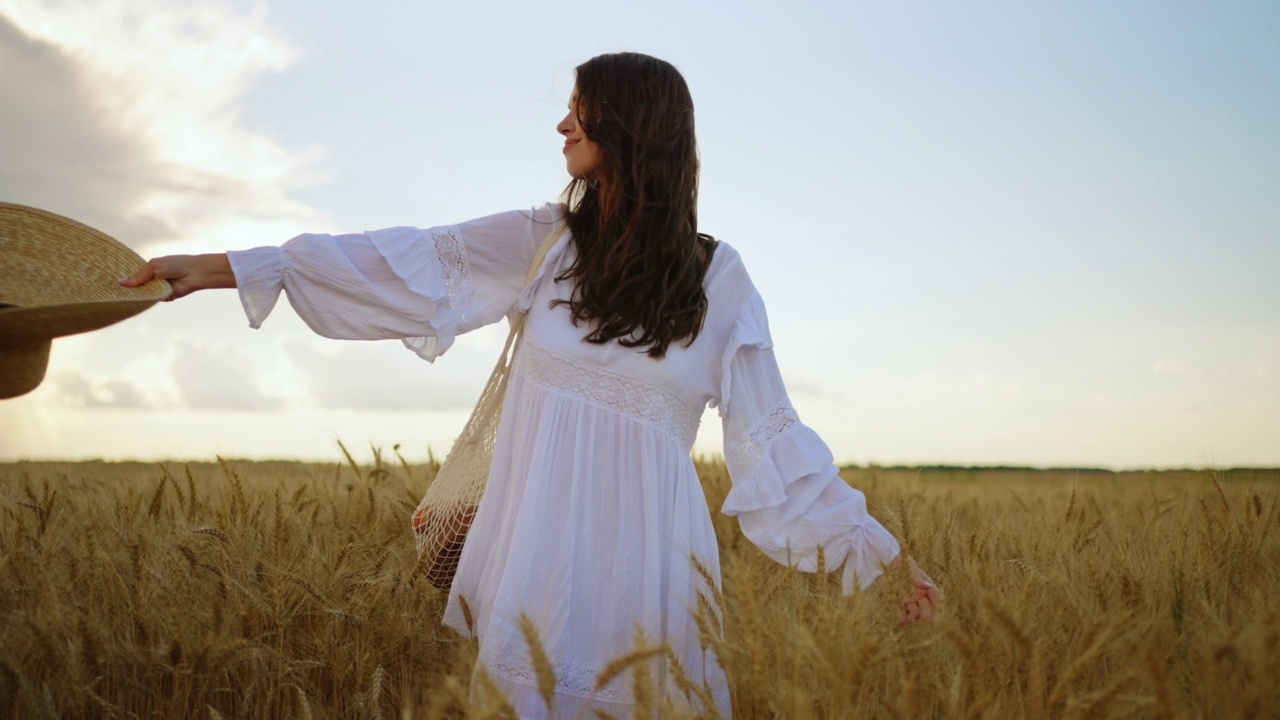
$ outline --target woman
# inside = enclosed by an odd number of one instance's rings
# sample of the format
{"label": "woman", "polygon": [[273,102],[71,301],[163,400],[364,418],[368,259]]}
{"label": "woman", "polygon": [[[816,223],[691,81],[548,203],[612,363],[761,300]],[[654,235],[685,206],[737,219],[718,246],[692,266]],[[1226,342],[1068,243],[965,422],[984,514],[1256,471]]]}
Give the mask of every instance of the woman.
{"label": "woman", "polygon": [[[302,318],[322,336],[357,339],[398,338],[428,361],[446,351],[456,335],[496,321],[515,309],[528,310],[522,345],[513,366],[489,481],[460,560],[443,621],[460,632],[479,636],[481,662],[523,717],[548,716],[519,626],[522,614],[531,618],[557,674],[555,716],[628,715],[629,683],[624,679],[595,692],[596,676],[606,663],[632,649],[637,623],[649,642],[667,642],[690,677],[705,679],[721,715],[729,716],[727,683],[715,657],[704,657],[691,611],[705,586],[693,558],[719,577],[716,538],[689,452],[704,407],[719,407],[733,487],[721,510],[739,518],[744,534],[771,557],[812,573],[821,545],[830,568],[843,566],[845,592],[870,585],[899,554],[899,544],[866,510],[864,496],[839,479],[826,445],[799,420],[787,397],[773,354],[764,306],[734,249],[697,231],[698,164],[692,103],[686,84],[673,65],[636,53],[601,55],[579,66],[568,113],[558,126],[570,180],[564,203],[428,229],[396,228],[353,235],[303,235],[278,248],[156,259],[124,283],[135,286],[155,276],[170,280],[176,297],[209,287],[238,287],[250,323],[258,328],[283,289]],[[899,615],[903,623],[930,618],[939,596],[931,581],[912,564],[914,578]],[[539,243],[562,221],[567,227],[530,284],[524,278]],[[664,676],[663,692],[677,694]]]}

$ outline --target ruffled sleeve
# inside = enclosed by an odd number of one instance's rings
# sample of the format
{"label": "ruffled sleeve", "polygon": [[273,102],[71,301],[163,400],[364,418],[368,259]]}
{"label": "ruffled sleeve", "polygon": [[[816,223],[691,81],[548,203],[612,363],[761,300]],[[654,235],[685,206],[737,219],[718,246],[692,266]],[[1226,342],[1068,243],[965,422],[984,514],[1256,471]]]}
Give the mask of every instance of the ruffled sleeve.
{"label": "ruffled sleeve", "polygon": [[228,253],[249,325],[257,329],[272,311],[282,290],[299,316],[318,334],[336,339],[400,339],[404,345],[430,362],[445,352],[458,335],[504,318],[528,293],[524,281],[536,249],[563,217],[563,206],[550,204],[530,211],[512,211],[453,225],[426,228],[398,227],[346,235],[302,234],[278,247],[263,247]]}
{"label": "ruffled sleeve", "polygon": [[819,546],[828,571],[843,567],[843,586],[845,593],[870,585],[900,552],[898,541],[867,512],[865,496],[840,478],[830,450],[815,432],[801,422],[788,397],[775,358],[763,302],[754,289],[750,289],[734,324],[721,366],[719,406],[724,428],[725,455],[733,486],[722,507],[724,513],[737,516],[746,538],[775,560],[807,572],[817,572]]}

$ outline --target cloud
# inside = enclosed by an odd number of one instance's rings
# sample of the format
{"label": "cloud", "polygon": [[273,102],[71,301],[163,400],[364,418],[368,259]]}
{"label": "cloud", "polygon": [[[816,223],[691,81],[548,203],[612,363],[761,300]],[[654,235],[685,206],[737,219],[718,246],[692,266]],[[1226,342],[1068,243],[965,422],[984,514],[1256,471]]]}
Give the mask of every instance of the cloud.
{"label": "cloud", "polygon": [[246,244],[283,235],[281,225],[292,228],[319,224],[322,214],[288,196],[290,189],[321,179],[319,151],[290,149],[265,134],[241,126],[238,109],[249,89],[265,73],[282,71],[296,61],[300,52],[270,26],[265,3],[172,3],[165,0],[72,0],[56,3],[29,3],[0,0],[0,149],[0,192],[6,199],[44,207],[79,219],[112,234],[136,249],[161,252],[234,239]]}
{"label": "cloud", "polygon": [[106,357],[114,350],[107,346],[137,345],[135,333],[107,341],[107,332],[93,337],[77,336],[78,344],[55,348],[56,358],[45,384],[52,386],[45,395],[52,405],[72,409],[140,409],[157,411],[212,410],[270,411],[306,405],[297,384],[287,381],[296,372],[278,358],[247,351],[234,343],[211,340],[205,335],[197,339],[176,332],[160,353],[133,353],[110,363]]}
{"label": "cloud", "polygon": [[808,374],[800,375],[795,375],[784,373],[785,386],[789,395],[793,397],[809,397],[837,401],[844,399],[844,395],[835,388]]}
{"label": "cloud", "polygon": [[155,407],[156,403],[137,385],[129,381],[117,378],[97,381],[83,374],[68,372],[61,373],[53,379],[64,402],[69,404],[92,408],[138,409]]}
{"label": "cloud", "polygon": [[[0,199],[42,207],[72,217],[111,234],[143,255],[242,247],[274,241],[323,222],[322,214],[288,195],[294,188],[321,179],[319,151],[293,149],[241,121],[240,109],[253,85],[265,74],[282,71],[298,60],[300,51],[271,26],[265,2],[173,3],[166,0],[66,0],[56,3],[0,1]],[[71,358],[69,346],[54,351],[66,371],[50,375],[55,387],[38,402],[66,408],[191,408],[269,410],[284,407],[290,388],[264,393],[248,354],[226,350],[202,335],[203,345],[132,334],[114,328],[91,334],[92,354]],[[200,315],[188,303],[185,327],[200,326]],[[126,366],[103,367],[103,357],[130,358]],[[273,359],[255,355],[257,368],[269,367]]]}
{"label": "cloud", "polygon": [[172,234],[161,220],[130,214],[126,210],[141,201],[158,170],[140,139],[120,131],[107,121],[85,76],[74,61],[55,46],[30,38],[0,15],[0,116],[0,199],[46,208],[78,219],[120,238],[147,241]]}
{"label": "cloud", "polygon": [[1160,374],[1183,375],[1183,376],[1191,374],[1189,368],[1180,362],[1168,360],[1158,360],[1153,362],[1152,369],[1154,373]]}
{"label": "cloud", "polygon": [[251,358],[247,354],[225,346],[209,346],[196,341],[180,340],[173,344],[172,375],[182,404],[194,410],[234,410],[265,411],[281,409],[287,404],[283,398],[262,391]]}
{"label": "cloud", "polygon": [[919,374],[898,379],[892,382],[903,402],[918,404],[949,402],[988,404],[997,400],[1024,399],[1035,392],[1035,385],[1023,376],[1000,376],[983,373],[958,373],[946,368],[929,370]]}
{"label": "cloud", "polygon": [[301,343],[285,343],[284,349],[286,356],[307,388],[308,397],[325,409],[404,411],[458,410],[472,408],[482,387],[486,371],[480,366],[446,368],[443,364],[429,365],[395,343],[349,343],[341,345],[335,352],[323,353]]}

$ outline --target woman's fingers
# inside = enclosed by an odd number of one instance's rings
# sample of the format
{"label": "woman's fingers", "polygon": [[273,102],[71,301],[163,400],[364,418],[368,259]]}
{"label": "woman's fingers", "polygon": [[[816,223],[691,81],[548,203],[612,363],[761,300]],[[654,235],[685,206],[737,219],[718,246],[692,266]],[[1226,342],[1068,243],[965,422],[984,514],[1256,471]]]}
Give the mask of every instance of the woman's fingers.
{"label": "woman's fingers", "polygon": [[917,581],[913,583],[913,593],[900,607],[898,613],[898,624],[903,625],[910,624],[918,621],[931,622],[938,608],[939,596],[936,587],[928,583]]}
{"label": "woman's fingers", "polygon": [[119,281],[122,286],[129,287],[138,287],[148,282],[156,277],[156,270],[154,266],[154,259],[146,263],[143,267],[130,276],[123,278]]}
{"label": "woman's fingers", "polygon": [[134,274],[120,281],[123,286],[135,287],[153,279],[163,279],[169,282],[172,291],[169,300],[180,298],[199,290],[214,288],[236,288],[236,280],[228,258],[225,253],[198,255],[175,255],[153,258]]}
{"label": "woman's fingers", "polygon": [[899,624],[904,625],[914,623],[922,618],[923,611],[920,605],[917,601],[913,600],[903,604],[899,612]]}
{"label": "woman's fingers", "polygon": [[[894,562],[907,562],[911,576],[910,583],[902,595],[897,614],[898,625],[905,625],[920,621],[930,622],[937,613],[940,601],[940,594],[935,584],[913,559],[908,558],[904,560],[900,558]],[[884,574],[900,581],[902,576],[890,570]]]}
{"label": "woman's fingers", "polygon": [[926,582],[922,587],[922,597],[919,603],[921,607],[921,619],[930,623],[939,607],[940,599],[939,593],[936,587]]}
{"label": "woman's fingers", "polygon": [[171,295],[165,300],[172,300],[185,296],[194,290],[190,279],[193,269],[191,255],[160,256],[150,260],[140,269],[132,275],[119,281],[121,285],[127,287],[137,287],[153,279],[163,279],[169,281],[171,288]]}
{"label": "woman's fingers", "polygon": [[934,605],[930,597],[927,594],[924,599],[918,603],[920,610],[920,620],[926,622],[932,622],[934,611]]}

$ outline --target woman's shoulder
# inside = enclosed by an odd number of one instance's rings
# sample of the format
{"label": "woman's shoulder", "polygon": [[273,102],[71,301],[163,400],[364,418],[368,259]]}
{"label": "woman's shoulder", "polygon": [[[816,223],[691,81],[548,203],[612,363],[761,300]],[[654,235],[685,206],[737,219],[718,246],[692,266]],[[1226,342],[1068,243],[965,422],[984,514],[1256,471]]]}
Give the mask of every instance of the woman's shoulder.
{"label": "woman's shoulder", "polygon": [[556,223],[564,221],[567,216],[567,205],[563,202],[546,202],[543,205],[531,208],[528,212],[531,218],[537,222],[548,223]]}
{"label": "woman's shoulder", "polygon": [[743,259],[739,251],[728,242],[723,240],[717,240],[712,258],[704,280],[704,288],[709,294],[721,292],[726,289],[750,283],[750,278],[747,272]]}
{"label": "woman's shoulder", "polygon": [[498,212],[447,226],[460,229],[465,233],[496,233],[509,232],[520,229],[531,229],[553,226],[563,221],[567,214],[566,205],[558,202],[547,202],[542,205]]}
{"label": "woman's shoulder", "polygon": [[757,313],[761,300],[748,272],[742,256],[736,248],[723,240],[718,242],[704,282],[704,289],[708,302],[707,326],[721,328],[726,334],[743,317]]}

